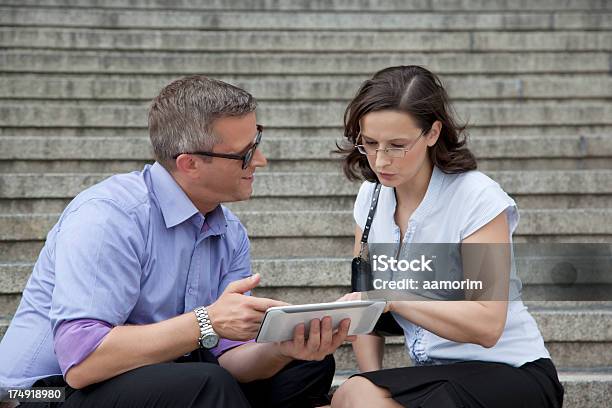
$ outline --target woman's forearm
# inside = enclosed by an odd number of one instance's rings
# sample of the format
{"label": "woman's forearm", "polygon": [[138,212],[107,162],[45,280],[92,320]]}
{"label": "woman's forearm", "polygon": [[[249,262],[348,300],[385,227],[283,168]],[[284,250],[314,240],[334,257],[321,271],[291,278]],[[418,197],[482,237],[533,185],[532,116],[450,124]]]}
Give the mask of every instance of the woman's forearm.
{"label": "woman's forearm", "polygon": [[484,347],[491,347],[496,344],[504,329],[507,311],[507,302],[503,301],[393,301],[390,306],[390,310],[399,314],[408,320],[443,338],[457,342],[478,344]]}

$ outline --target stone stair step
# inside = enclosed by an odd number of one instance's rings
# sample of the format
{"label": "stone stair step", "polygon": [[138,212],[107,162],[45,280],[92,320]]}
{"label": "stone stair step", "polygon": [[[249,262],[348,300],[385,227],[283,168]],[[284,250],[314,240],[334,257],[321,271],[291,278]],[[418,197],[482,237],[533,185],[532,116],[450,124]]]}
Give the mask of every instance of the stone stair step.
{"label": "stone stair step", "polygon": [[39,8],[0,7],[0,24],[15,26],[48,26],[106,28],[143,28],[164,30],[173,29],[258,30],[266,29],[283,30],[309,29],[314,30],[338,30],[338,26],[345,30],[440,30],[440,26],[447,30],[459,31],[472,30],[589,30],[608,29],[612,23],[612,13],[602,10],[596,12],[578,11],[555,11],[535,13],[518,11],[506,12],[447,12],[443,11],[411,13],[397,11],[376,13],[348,12],[339,13],[329,12],[304,12],[298,13],[283,11],[222,11],[168,10],[163,13],[152,10],[142,10],[126,9],[120,10],[66,8],[68,9]]}
{"label": "stone stair step", "polygon": [[[60,101],[49,102],[33,101],[28,102],[3,100],[0,103],[0,127],[19,127],[38,126],[42,123],[47,127],[146,127],[148,104],[141,102],[137,103],[101,101],[80,103]],[[545,126],[551,122],[561,125],[612,125],[612,105],[592,102],[575,101],[554,103],[537,101],[514,103],[504,101],[483,103],[477,102],[459,102],[455,104],[460,118],[466,119],[474,126]],[[259,120],[272,126],[283,127],[305,127],[312,126],[321,127],[340,126],[346,106],[346,102],[298,102],[292,103],[267,101],[262,103],[258,109]]]}
{"label": "stone stair step", "polygon": [[[612,371],[608,368],[603,368],[599,370],[574,370],[568,371],[560,370],[558,374],[565,391],[563,407],[567,408],[597,408],[612,407],[609,396],[612,391]],[[337,370],[332,385],[332,393],[347,379],[356,372],[354,370],[341,372]]]}
{"label": "stone stair step", "polygon": [[[593,310],[567,309],[553,314],[543,311],[530,311],[536,320],[544,338],[547,347],[558,368],[565,369],[594,369],[612,367],[612,355],[606,352],[612,345],[612,328],[610,324],[612,311],[609,309]],[[384,366],[390,368],[411,365],[405,350],[404,337],[391,337],[386,339]],[[337,370],[357,370],[356,364],[352,350],[349,344],[345,344],[335,353]],[[3,311],[4,317],[0,319],[0,339],[4,334],[14,311]],[[565,333],[579,330],[581,334],[577,336]]]}
{"label": "stone stair step", "polygon": [[[558,171],[554,170],[526,171],[515,170],[509,171],[493,171],[486,173],[499,183],[505,191],[512,195],[545,195],[612,194],[612,170],[586,170]],[[326,173],[321,172],[309,173],[288,172],[284,173],[263,172],[255,176],[253,198],[268,197],[356,196],[360,183],[350,182],[340,172]],[[76,196],[81,191],[110,176],[109,174],[82,174],[68,173],[50,174],[20,173],[20,174],[0,174],[0,199],[47,198],[68,198]],[[245,207],[252,207],[246,203]]]}
{"label": "stone stair step", "polygon": [[[283,289],[294,288],[300,289],[309,287],[324,288],[333,288],[346,286],[350,280],[350,258],[292,258],[288,259],[254,259],[252,265],[254,273],[260,273],[262,277],[261,288]],[[558,277],[553,274],[553,268],[560,262],[570,262],[577,268],[577,275],[575,285],[584,285],[588,284],[604,286],[608,289],[612,282],[612,268],[612,260],[609,253],[597,259],[586,260],[580,256],[560,256],[545,255],[534,257],[530,257],[520,254],[520,248],[515,248],[515,257],[517,272],[523,284],[523,291],[534,285],[542,285],[548,291],[554,286],[559,284]],[[0,294],[16,294],[22,291],[33,268],[34,263],[0,263]],[[591,270],[596,267],[597,273]],[[529,300],[525,295],[524,300]]]}
{"label": "stone stair step", "polygon": [[[101,75],[23,74],[4,73],[0,79],[0,99],[35,99],[144,100],[148,101],[155,97],[161,88],[178,77],[166,75],[144,76],[137,74],[115,75]],[[445,75],[443,81],[452,100],[511,99],[532,99],[553,98],[557,99],[606,98],[612,93],[612,79],[609,75],[585,74],[578,76],[555,75],[539,76],[535,75],[509,76],[461,76]],[[215,78],[234,84],[248,90],[259,100],[350,100],[366,77],[365,75],[337,75],[326,77],[304,75],[292,76],[274,76],[216,75]]]}
{"label": "stone stair step", "polygon": [[[333,28],[344,23],[332,21],[339,17],[353,25],[363,27],[362,18],[344,14],[318,15],[277,15],[269,13],[256,13],[257,15],[238,13],[257,25],[265,24],[258,29],[270,27],[269,31],[197,31],[180,30],[162,31],[146,25],[147,30],[82,28],[50,28],[12,27],[0,28],[0,46],[8,48],[83,50],[123,50],[186,51],[284,51],[295,52],[344,51],[363,52],[368,51],[415,52],[463,51],[467,52],[500,51],[560,51],[564,52],[581,51],[612,51],[612,31],[596,32],[547,31],[513,32],[452,32],[406,31],[399,27],[394,27],[389,15],[384,16],[384,27],[380,22],[372,21],[370,27],[378,28],[376,32],[360,31],[337,31]],[[241,20],[235,15],[213,15],[209,18]],[[418,16],[419,20],[427,22],[425,27],[418,26],[413,29],[423,29],[436,24]],[[150,16],[166,22],[167,16],[156,13]],[[293,31],[279,31],[278,25],[289,25]],[[90,9],[86,15],[100,21]],[[82,19],[75,16],[76,24],[81,25]],[[414,23],[398,21],[398,26]],[[536,18],[546,26],[547,22],[541,17]],[[371,15],[359,15],[371,21]],[[479,14],[476,21],[483,21],[483,16]],[[306,23],[300,25],[293,16]],[[438,16],[448,21],[447,14]],[[106,13],[114,16],[116,12]],[[380,32],[381,28],[388,31]]]}
{"label": "stone stair step", "polygon": [[[261,238],[296,237],[350,237],[354,231],[354,223],[352,211],[281,211],[273,212],[252,211],[236,213],[248,230],[251,237]],[[609,220],[612,216],[612,209],[603,208],[599,209],[556,209],[522,210],[521,221],[515,234],[517,236],[542,236],[551,235],[559,237],[565,235],[603,235],[612,234]],[[0,236],[0,241],[29,241],[45,239],[47,233],[57,221],[59,214],[15,214],[13,215],[0,215],[0,222],[3,226]]]}
{"label": "stone stair step", "polygon": [[408,63],[427,66],[439,75],[454,74],[521,74],[544,73],[548,74],[571,73],[596,73],[607,74],[609,69],[609,52],[582,52],[568,53],[546,52],[529,53],[495,52],[479,54],[446,52],[442,53],[408,53],[404,52],[384,53],[348,53],[342,52],[314,54],[310,53],[280,53],[274,52],[228,53],[224,52],[194,53],[91,51],[31,50],[11,50],[3,50],[0,56],[0,72],[37,73],[96,73],[113,74],[122,73],[186,75],[192,73],[213,75],[246,74],[280,74],[284,75],[301,74],[330,74],[335,75],[357,74],[370,75],[381,68]]}
{"label": "stone stair step", "polygon": [[[25,173],[87,173],[116,174],[142,170],[145,164],[151,164],[153,160],[67,160],[59,159],[57,160],[0,160],[0,174]],[[556,170],[604,170],[610,168],[610,157],[586,157],[584,158],[554,158],[478,159],[478,169],[486,173],[494,171],[510,171],[521,170],[525,171]],[[338,173],[341,165],[338,160],[331,159],[327,160],[269,160],[267,166],[258,170],[258,174],[269,173]],[[573,204],[574,207],[589,206],[602,206],[599,204],[589,204],[585,205]],[[608,196],[596,196],[597,201],[608,200]],[[591,202],[589,197],[583,196],[575,196],[571,199],[586,199]],[[551,202],[553,207],[567,205],[560,202]]]}
{"label": "stone stair step", "polygon": [[[587,124],[583,125],[571,125],[551,123],[545,126],[538,127],[505,125],[475,126],[470,122],[469,133],[471,137],[506,137],[510,138],[519,137],[533,137],[537,135],[542,138],[575,137],[582,134],[587,135],[607,135],[612,134],[612,125]],[[88,138],[111,137],[121,137],[140,138],[147,135],[147,129],[144,125],[140,127],[122,127],[118,126],[106,127],[71,127],[61,126],[53,127],[21,126],[6,126],[0,127],[0,137],[83,137]],[[329,137],[334,134],[341,139],[343,130],[340,125],[328,127],[309,126],[293,127],[272,126],[265,124],[266,138],[278,138]]]}
{"label": "stone stair step", "polygon": [[[148,137],[90,137],[0,136],[0,160],[115,160],[153,160],[151,144]],[[595,134],[588,135],[561,136],[550,139],[539,136],[491,137],[469,137],[469,147],[478,159],[510,159],[515,160],[535,158],[554,159],[612,157],[612,136]],[[320,161],[334,159],[339,162],[339,157],[331,152],[335,147],[335,143],[341,140],[340,136],[331,138],[332,131],[329,137],[310,136],[301,138],[265,136],[262,146],[268,160],[285,160],[298,161],[311,160]]]}
{"label": "stone stair step", "polygon": [[[340,211],[353,208],[354,202],[354,196],[313,196],[303,197],[255,197],[243,202],[230,203],[226,204],[233,212],[254,211],[305,211],[309,210]],[[525,209],[555,209],[588,208],[612,208],[612,195],[585,194],[575,195],[556,194],[538,195],[512,195],[521,211]],[[0,214],[61,213],[71,200],[70,198],[10,199],[0,199]]]}
{"label": "stone stair step", "polygon": [[133,9],[179,10],[184,9],[193,10],[266,10],[313,11],[317,10],[330,11],[360,11],[364,12],[377,11],[506,11],[552,11],[575,10],[579,11],[612,10],[612,6],[605,0],[540,0],[536,2],[528,0],[521,0],[510,2],[506,0],[423,0],[407,2],[389,2],[385,0],[361,0],[357,2],[349,0],[330,0],[313,2],[309,0],[287,0],[280,2],[265,0],[253,0],[246,2],[235,0],[174,0],[170,6],[167,0],[131,0],[127,3],[123,0],[3,0],[4,5],[20,6],[88,8],[116,9],[121,10],[126,8]]}
{"label": "stone stair step", "polygon": [[[351,254],[354,246],[354,237],[348,235],[341,237],[314,237],[310,236],[292,237],[251,237],[251,255],[253,259],[268,258],[276,258],[280,255],[291,258],[316,257],[336,257],[340,254],[345,255]],[[43,240],[17,241],[0,241],[0,263],[12,263],[35,262],[44,244]],[[612,240],[612,234],[556,234],[522,235],[514,236],[514,243],[594,243],[609,244]]]}

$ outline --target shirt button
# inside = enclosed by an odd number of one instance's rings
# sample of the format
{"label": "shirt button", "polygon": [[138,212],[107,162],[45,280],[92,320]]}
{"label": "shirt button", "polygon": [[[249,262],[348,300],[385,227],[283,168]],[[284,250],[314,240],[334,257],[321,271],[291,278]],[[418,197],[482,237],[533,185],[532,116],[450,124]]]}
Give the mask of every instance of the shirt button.
{"label": "shirt button", "polygon": [[195,291],[193,288],[189,288],[188,291],[189,294],[192,295],[196,292]]}

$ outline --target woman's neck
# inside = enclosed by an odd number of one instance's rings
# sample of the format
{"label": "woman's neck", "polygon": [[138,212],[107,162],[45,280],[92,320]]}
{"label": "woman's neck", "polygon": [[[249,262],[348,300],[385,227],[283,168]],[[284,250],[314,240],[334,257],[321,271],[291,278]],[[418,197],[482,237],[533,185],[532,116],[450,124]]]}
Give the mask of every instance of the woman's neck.
{"label": "woman's neck", "polygon": [[400,207],[407,207],[415,209],[419,206],[426,194],[433,171],[433,166],[429,160],[427,159],[412,179],[407,182],[396,187],[396,193],[397,205]]}

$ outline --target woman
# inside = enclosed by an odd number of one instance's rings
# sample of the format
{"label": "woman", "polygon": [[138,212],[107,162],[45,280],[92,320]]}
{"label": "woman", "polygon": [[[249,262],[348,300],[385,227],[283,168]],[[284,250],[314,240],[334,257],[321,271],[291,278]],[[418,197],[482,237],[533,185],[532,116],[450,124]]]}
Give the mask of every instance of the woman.
{"label": "woman", "polygon": [[[384,69],[365,82],[347,108],[344,120],[348,146],[339,148],[344,154],[344,171],[349,179],[365,179],[355,203],[355,254],[359,253],[362,234],[368,218],[376,183],[382,184],[374,217],[368,229],[368,243],[412,244],[417,243],[510,244],[519,219],[516,204],[494,181],[476,170],[476,162],[462,135],[465,128],[457,124],[446,93],[439,79],[426,69],[416,66],[400,66]],[[402,328],[413,367],[382,370],[383,339],[373,335],[359,336],[353,345],[361,373],[350,378],[335,393],[331,407],[562,407],[563,389],[537,326],[518,296],[512,295],[518,279],[509,254],[506,296],[510,285],[510,301],[498,299],[494,301],[465,300],[457,301],[389,301],[388,309]],[[361,293],[352,293],[342,299],[360,299]]]}

